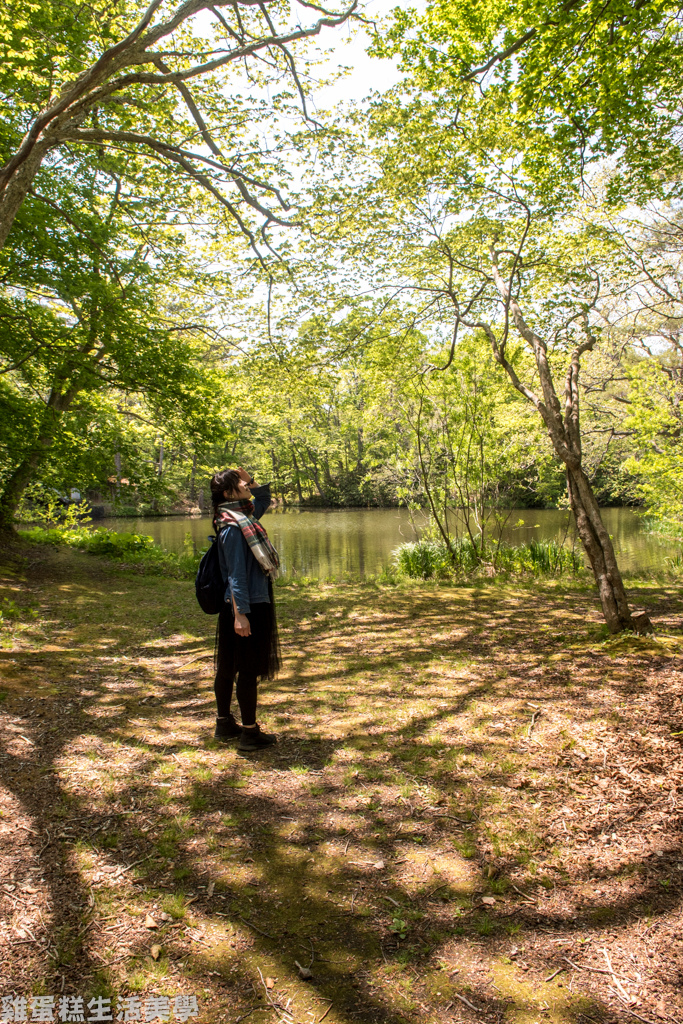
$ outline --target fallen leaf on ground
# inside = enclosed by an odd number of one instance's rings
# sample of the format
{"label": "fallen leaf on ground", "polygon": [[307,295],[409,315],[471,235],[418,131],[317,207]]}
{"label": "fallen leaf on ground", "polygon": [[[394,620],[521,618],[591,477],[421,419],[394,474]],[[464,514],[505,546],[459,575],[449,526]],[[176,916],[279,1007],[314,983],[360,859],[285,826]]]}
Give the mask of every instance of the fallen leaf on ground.
{"label": "fallen leaf on ground", "polygon": [[152,957],[155,961],[159,958],[161,951],[162,947],[158,944],[154,944],[151,948],[151,953]]}
{"label": "fallen leaf on ground", "polygon": [[147,914],[144,922],[144,926],[149,929],[154,929],[158,928],[158,924],[150,914]]}
{"label": "fallen leaf on ground", "polygon": [[494,906],[496,901],[495,898],[489,896],[485,896],[481,898],[482,905],[483,904],[492,906],[493,904]]}
{"label": "fallen leaf on ground", "polygon": [[272,989],[274,987],[275,983],[274,979],[270,977],[266,977],[265,982],[266,986],[268,989]]}

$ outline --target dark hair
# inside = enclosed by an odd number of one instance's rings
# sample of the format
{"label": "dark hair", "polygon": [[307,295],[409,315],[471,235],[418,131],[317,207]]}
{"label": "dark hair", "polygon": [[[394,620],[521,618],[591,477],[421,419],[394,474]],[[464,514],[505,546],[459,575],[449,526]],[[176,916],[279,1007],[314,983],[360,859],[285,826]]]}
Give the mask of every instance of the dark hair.
{"label": "dark hair", "polygon": [[223,492],[227,490],[230,493],[234,493],[238,489],[241,477],[236,470],[228,469],[217,473],[211,478],[210,485],[212,502],[215,508],[226,500]]}

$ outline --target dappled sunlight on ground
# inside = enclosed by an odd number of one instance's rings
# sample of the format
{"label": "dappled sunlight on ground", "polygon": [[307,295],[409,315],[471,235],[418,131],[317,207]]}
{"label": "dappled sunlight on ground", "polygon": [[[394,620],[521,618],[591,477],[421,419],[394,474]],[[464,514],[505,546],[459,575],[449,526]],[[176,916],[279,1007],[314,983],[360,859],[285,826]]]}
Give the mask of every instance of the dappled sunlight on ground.
{"label": "dappled sunlight on ground", "polygon": [[[261,1019],[264,1010],[283,1021],[371,1022],[436,1021],[559,1022],[681,1019],[681,831],[683,691],[680,596],[642,587],[643,599],[660,611],[658,638],[605,638],[590,590],[562,583],[461,586],[285,586],[277,589],[285,664],[280,680],[262,687],[260,719],[281,737],[277,747],[248,759],[213,740],[213,621],[196,610],[191,584],[132,573],[113,563],[67,551],[30,550],[41,571],[15,562],[3,584],[28,613],[2,634],[0,763],[4,781],[0,827],[5,924],[3,969],[10,989],[99,993],[198,994],[201,1022]],[[297,963],[314,975],[303,981]]]}

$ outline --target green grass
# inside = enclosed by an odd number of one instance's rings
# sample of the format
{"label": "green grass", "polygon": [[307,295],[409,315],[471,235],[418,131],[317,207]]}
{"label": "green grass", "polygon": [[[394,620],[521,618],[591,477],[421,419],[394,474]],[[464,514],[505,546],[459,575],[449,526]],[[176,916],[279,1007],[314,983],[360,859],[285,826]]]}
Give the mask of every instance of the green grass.
{"label": "green grass", "polygon": [[398,574],[414,579],[431,579],[442,580],[483,571],[488,575],[491,570],[503,574],[524,574],[536,576],[577,575],[585,570],[581,554],[554,541],[533,541],[515,546],[502,543],[498,546],[494,545],[484,551],[468,537],[461,537],[451,542],[449,548],[442,542],[426,540],[402,544],[393,552],[393,561]]}
{"label": "green grass", "polygon": [[665,563],[670,571],[675,574],[679,574],[683,572],[683,552],[680,552],[675,555],[665,559]]}
{"label": "green grass", "polygon": [[151,536],[133,533],[119,532],[103,527],[93,528],[86,526],[62,527],[36,527],[18,531],[21,538],[29,543],[71,547],[95,555],[101,555],[144,568],[150,572],[180,579],[189,579],[195,576],[201,556],[188,551],[180,553],[167,551],[156,544]]}

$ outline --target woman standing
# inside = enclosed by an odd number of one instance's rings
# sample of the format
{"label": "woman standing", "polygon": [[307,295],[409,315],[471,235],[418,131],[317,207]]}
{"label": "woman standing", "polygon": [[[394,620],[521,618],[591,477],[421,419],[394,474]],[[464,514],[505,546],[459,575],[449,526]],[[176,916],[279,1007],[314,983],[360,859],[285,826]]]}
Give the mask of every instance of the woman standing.
{"label": "woman standing", "polygon": [[[259,521],[271,503],[270,485],[259,487],[245,470],[241,468],[216,473],[210,483],[221,572],[226,585],[224,606],[219,615],[217,638],[216,671],[214,686],[217,704],[216,738],[223,741],[240,736],[238,750],[253,751],[273,744],[278,740],[275,735],[262,732],[256,720],[258,679],[273,679],[280,666],[279,648],[272,582],[279,565],[278,556]],[[230,710],[234,681],[242,723],[241,728]]]}

